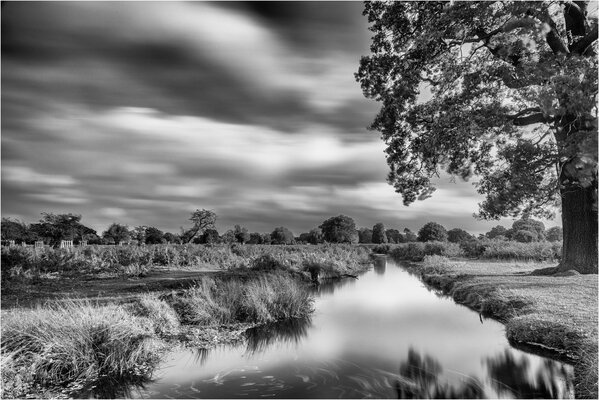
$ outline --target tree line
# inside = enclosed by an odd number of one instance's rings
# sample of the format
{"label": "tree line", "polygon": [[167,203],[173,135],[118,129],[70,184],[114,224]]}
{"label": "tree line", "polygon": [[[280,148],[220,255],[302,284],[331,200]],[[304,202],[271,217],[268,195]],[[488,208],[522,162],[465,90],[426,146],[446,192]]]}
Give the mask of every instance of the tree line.
{"label": "tree line", "polygon": [[58,246],[62,240],[72,240],[76,245],[84,241],[90,244],[106,245],[129,244],[162,244],[166,243],[181,244],[191,243],[196,244],[312,244],[328,243],[375,244],[437,241],[459,243],[473,241],[477,239],[511,240],[521,242],[562,241],[562,228],[554,227],[547,230],[542,222],[529,218],[523,218],[513,222],[511,229],[498,225],[483,235],[475,236],[460,228],[447,229],[437,222],[428,222],[416,233],[407,228],[402,231],[392,228],[386,229],[382,222],[378,222],[371,228],[357,228],[353,218],[343,215],[331,217],[309,231],[296,236],[287,227],[279,226],[269,233],[251,232],[245,227],[237,225],[221,234],[217,230],[215,225],[217,216],[213,210],[199,209],[192,212],[190,219],[191,227],[181,228],[179,233],[165,232],[155,227],[142,225],[132,228],[115,222],[100,234],[81,223],[81,215],[44,213],[39,221],[31,224],[9,218],[1,218],[1,234],[2,242],[12,240],[16,243],[31,243],[41,241],[50,246]]}

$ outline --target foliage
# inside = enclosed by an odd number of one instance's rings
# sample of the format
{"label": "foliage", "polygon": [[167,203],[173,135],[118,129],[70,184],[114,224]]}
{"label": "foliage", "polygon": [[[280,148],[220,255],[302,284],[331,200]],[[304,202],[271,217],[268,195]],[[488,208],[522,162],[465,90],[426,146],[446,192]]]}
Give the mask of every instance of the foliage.
{"label": "foliage", "polygon": [[545,228],[543,223],[539,221],[533,219],[527,218],[522,218],[522,219],[514,221],[510,232],[508,233],[508,237],[514,240],[521,242],[526,242],[541,241],[545,239]]}
{"label": "foliage", "polygon": [[214,229],[217,217],[214,211],[210,210],[202,209],[203,210],[196,209],[191,215],[189,219],[193,224],[191,228],[182,232],[182,243],[190,243],[195,238],[199,235],[203,233],[207,229]]}
{"label": "foliage", "polygon": [[219,243],[220,239],[220,237],[217,230],[216,229],[208,228],[207,230],[206,228],[200,238],[200,243],[205,244],[214,244]]}
{"label": "foliage", "polygon": [[404,236],[396,229],[387,229],[386,231],[386,235],[389,243],[393,243],[397,244],[398,243],[402,243],[406,241]]}
{"label": "foliage", "polygon": [[378,223],[373,226],[372,243],[380,244],[387,243],[388,241],[383,223]]}
{"label": "foliage", "polygon": [[454,243],[460,243],[469,241],[474,239],[474,237],[470,234],[464,230],[460,228],[455,228],[448,231],[447,234],[448,241]]}
{"label": "foliage", "polygon": [[442,242],[447,241],[448,236],[445,228],[441,225],[435,222],[428,222],[419,230],[418,235],[418,241],[424,242],[433,241],[440,241]]}
{"label": "foliage", "polygon": [[47,243],[53,246],[59,245],[61,240],[80,240],[83,235],[92,234],[97,232],[85,226],[80,223],[81,215],[69,214],[64,214],[42,213],[43,216],[38,223],[31,224],[30,231],[37,237],[44,240]]}
{"label": "foliage", "polygon": [[507,237],[508,235],[508,229],[500,225],[496,225],[498,226],[493,227],[490,231],[485,234],[486,237],[490,239],[494,239],[500,237],[500,236]]}
{"label": "foliage", "polygon": [[390,256],[399,260],[408,260],[419,261],[423,260],[426,255],[436,255],[450,257],[459,257],[463,255],[463,252],[458,244],[446,242],[428,242],[426,243],[414,242],[405,243],[394,246],[389,253]]}
{"label": "foliage", "polygon": [[546,237],[547,241],[552,242],[562,242],[563,236],[563,231],[561,227],[557,226],[551,228],[546,231]]}
{"label": "foliage", "polygon": [[158,228],[152,227],[148,227],[145,232],[145,241],[143,241],[147,244],[159,244],[163,243],[164,239],[164,233],[160,230]]}
{"label": "foliage", "polygon": [[1,225],[1,236],[2,240],[13,240],[17,243],[25,242],[29,242],[36,239],[36,237],[29,229],[26,223],[17,220],[13,220],[9,218],[2,217],[0,227]]}
{"label": "foliage", "polygon": [[293,233],[288,229],[284,227],[277,227],[271,234],[271,244],[293,244],[294,240]]}
{"label": "foliage", "polygon": [[308,242],[313,245],[320,244],[324,242],[324,239],[322,231],[320,228],[313,228],[308,234]]}
{"label": "foliage", "polygon": [[358,230],[359,243],[367,244],[372,243],[374,242],[372,240],[373,236],[373,232],[371,229],[367,228],[362,228]]}
{"label": "foliage", "polygon": [[415,242],[418,240],[417,235],[413,233],[410,229],[406,228],[404,230],[405,242]]}
{"label": "foliage", "polygon": [[121,242],[128,242],[131,236],[127,226],[116,223],[112,223],[108,228],[102,235],[103,238],[111,243],[115,244],[119,244]]}
{"label": "foliage", "polygon": [[235,241],[239,243],[243,244],[249,241],[250,237],[250,235],[247,229],[247,228],[239,226],[241,225],[236,225],[235,224],[233,233],[235,238]]}
{"label": "foliage", "polygon": [[322,231],[324,241],[332,243],[358,243],[358,236],[354,220],[350,217],[343,215],[338,215],[340,216],[332,217],[323,222],[319,227]]}
{"label": "foliage", "polygon": [[[572,187],[587,187],[596,181],[596,110],[597,64],[596,51],[597,23],[586,20],[585,3],[563,8],[548,2],[453,2],[366,2],[365,11],[374,33],[370,56],[363,57],[356,77],[366,96],[384,103],[371,127],[381,132],[387,144],[388,161],[391,167],[390,180],[407,204],[432,194],[431,177],[441,168],[465,179],[476,173],[482,177],[478,189],[488,197],[481,205],[481,217],[516,215],[522,211],[547,215],[556,200],[557,185],[554,165],[559,164],[568,170],[569,181],[560,183]],[[421,82],[429,85],[432,97],[424,102],[418,95]],[[542,123],[529,136],[523,127]]]}

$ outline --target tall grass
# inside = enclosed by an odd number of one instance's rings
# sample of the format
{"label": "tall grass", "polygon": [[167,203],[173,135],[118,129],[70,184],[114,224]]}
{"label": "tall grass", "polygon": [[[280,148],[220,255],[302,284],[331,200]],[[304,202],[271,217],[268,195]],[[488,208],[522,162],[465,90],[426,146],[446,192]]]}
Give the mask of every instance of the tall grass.
{"label": "tall grass", "polygon": [[562,247],[561,243],[541,242],[523,243],[512,241],[488,240],[475,240],[460,244],[445,242],[429,242],[423,243],[415,242],[377,247],[378,251],[387,250],[388,254],[394,258],[401,260],[421,261],[427,256],[435,255],[449,257],[462,257],[495,260],[543,261],[560,261]]}
{"label": "tall grass", "polygon": [[104,377],[110,377],[116,381],[144,374],[156,360],[159,344],[155,339],[148,320],[128,314],[123,307],[114,305],[98,307],[88,302],[76,301],[67,301],[31,310],[22,310],[7,313],[3,318],[1,332],[3,397],[21,397],[35,386],[48,387],[59,385],[73,391],[78,391]]}
{"label": "tall grass", "polygon": [[293,279],[287,272],[252,275],[246,281],[203,278],[189,290],[161,298],[154,294],[145,294],[128,304],[99,306],[87,301],[66,300],[30,310],[20,309],[6,312],[3,316],[1,331],[2,397],[23,397],[28,394],[50,389],[50,395],[65,390],[71,395],[83,393],[102,380],[116,382],[147,377],[165,344],[161,339],[174,339],[187,325],[201,328],[240,323],[262,324],[292,318],[305,318],[312,312],[313,298],[305,284]]}
{"label": "tall grass", "polygon": [[368,261],[369,250],[363,248],[349,245],[334,245],[325,244],[317,246],[297,245],[293,246],[247,245],[225,245],[215,246],[193,245],[117,246],[90,246],[83,248],[67,249],[6,247],[2,247],[2,280],[6,281],[17,277],[24,278],[41,277],[49,273],[57,273],[68,276],[79,274],[114,276],[143,276],[156,267],[199,269],[213,268],[220,269],[242,269],[254,267],[258,269],[267,264],[289,270],[301,271],[306,261],[315,261],[331,263],[342,273],[359,268]]}
{"label": "tall grass", "polygon": [[260,275],[248,282],[230,281],[216,281],[210,278],[204,278],[194,287],[181,296],[177,296],[171,300],[171,305],[178,315],[181,322],[186,324],[201,325],[229,324],[239,322],[266,323],[289,318],[306,317],[312,310],[313,300],[309,292],[302,283],[296,281],[286,274],[280,273]]}

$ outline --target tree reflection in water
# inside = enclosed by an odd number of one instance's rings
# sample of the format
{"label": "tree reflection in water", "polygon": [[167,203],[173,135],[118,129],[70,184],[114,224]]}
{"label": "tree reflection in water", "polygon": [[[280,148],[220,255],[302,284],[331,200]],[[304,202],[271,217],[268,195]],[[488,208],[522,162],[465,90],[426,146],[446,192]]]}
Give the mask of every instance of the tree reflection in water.
{"label": "tree reflection in water", "polygon": [[274,344],[278,344],[299,343],[307,334],[308,330],[312,323],[310,317],[306,318],[294,318],[269,324],[259,326],[249,329],[244,333],[247,340],[247,344],[246,353],[251,354],[264,351]]}
{"label": "tree reflection in water", "polygon": [[396,384],[397,397],[401,399],[410,399],[421,398],[438,399],[442,398],[451,399],[477,399],[484,398],[484,392],[482,384],[475,377],[467,377],[459,386],[451,385],[447,383],[440,382],[439,376],[443,370],[439,362],[428,355],[422,355],[410,347],[407,360],[400,365],[399,374],[399,378]]}
{"label": "tree reflection in water", "polygon": [[497,357],[485,359],[492,385],[499,394],[509,395],[518,398],[564,398],[567,394],[572,392],[573,388],[572,378],[564,365],[547,359],[543,360],[542,366],[538,368],[536,372],[531,371],[531,367],[527,359],[523,357],[515,357],[508,349]]}
{"label": "tree reflection in water", "polygon": [[379,275],[384,275],[386,271],[387,259],[386,257],[376,257],[373,265],[374,267],[374,271]]}

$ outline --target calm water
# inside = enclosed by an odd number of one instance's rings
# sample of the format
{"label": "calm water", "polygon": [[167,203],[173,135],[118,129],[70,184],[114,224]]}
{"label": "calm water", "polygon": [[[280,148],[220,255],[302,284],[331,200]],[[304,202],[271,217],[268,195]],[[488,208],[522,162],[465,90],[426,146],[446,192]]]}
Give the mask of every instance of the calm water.
{"label": "calm water", "polygon": [[448,398],[565,398],[571,393],[573,369],[568,365],[524,353],[509,346],[502,325],[492,320],[480,320],[478,314],[426,289],[420,281],[392,262],[383,259],[357,280],[350,279],[319,287],[314,314],[310,320],[295,320],[254,329],[247,332],[247,342],[242,345],[229,345],[206,351],[181,351],[172,353],[154,376],[155,380],[143,389],[129,393],[132,397],[155,398],[419,398],[427,397]]}

